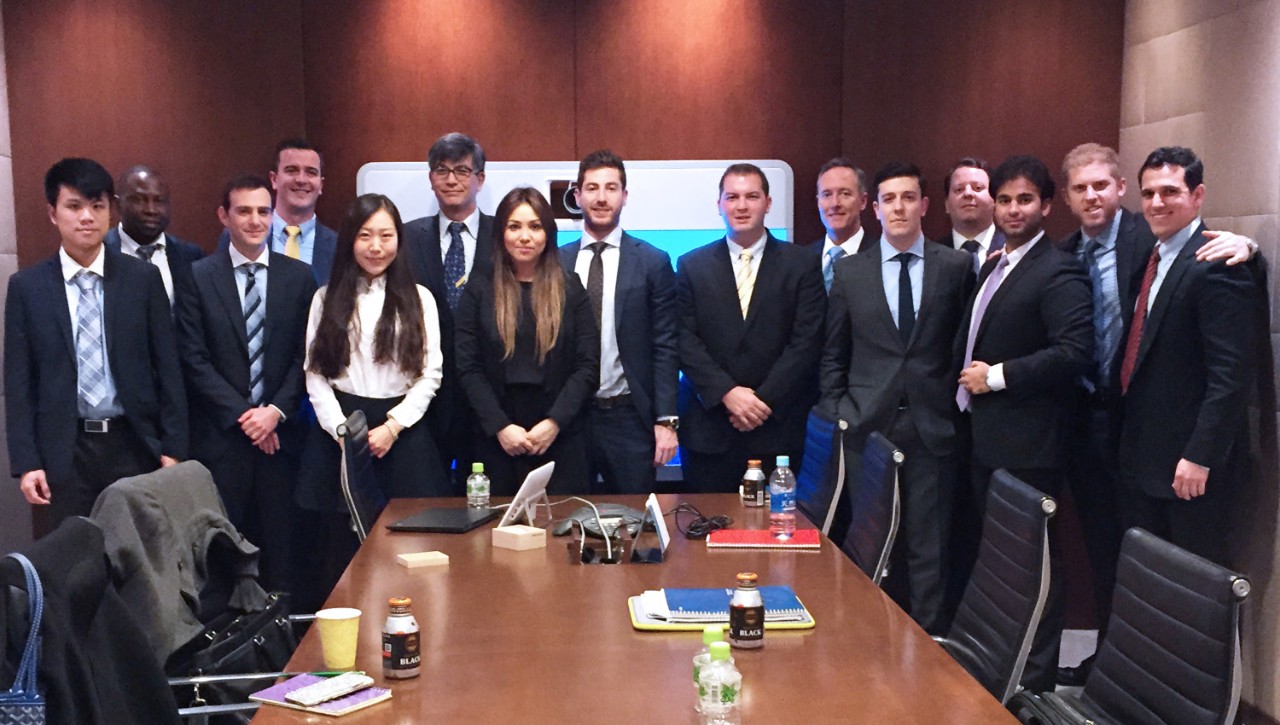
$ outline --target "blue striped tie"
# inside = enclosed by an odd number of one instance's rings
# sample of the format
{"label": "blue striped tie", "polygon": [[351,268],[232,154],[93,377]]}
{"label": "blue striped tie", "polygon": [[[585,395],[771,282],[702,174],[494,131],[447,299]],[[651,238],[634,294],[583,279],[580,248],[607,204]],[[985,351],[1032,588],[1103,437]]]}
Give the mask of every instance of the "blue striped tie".
{"label": "blue striped tie", "polygon": [[1103,248],[1097,238],[1086,241],[1084,256],[1093,284],[1095,335],[1095,371],[1089,382],[1098,387],[1109,387],[1111,366],[1121,341],[1122,325],[1114,245],[1109,249]]}
{"label": "blue striped tie", "polygon": [[842,247],[838,246],[833,246],[827,253],[829,260],[823,272],[825,290],[829,293],[834,279],[834,265],[836,261],[845,256],[846,253]]}
{"label": "blue striped tie", "polygon": [[77,308],[77,326],[75,338],[76,345],[78,380],[77,390],[79,397],[90,408],[95,408],[107,395],[105,350],[102,333],[102,317],[100,287],[101,279],[99,275],[87,270],[80,270],[72,279],[79,289],[79,300]]}
{"label": "blue striped tie", "polygon": [[256,282],[258,270],[265,265],[258,263],[246,263],[239,268],[245,271],[245,286],[243,306],[248,346],[250,381],[250,402],[255,406],[261,404],[263,395],[263,330],[265,310]]}

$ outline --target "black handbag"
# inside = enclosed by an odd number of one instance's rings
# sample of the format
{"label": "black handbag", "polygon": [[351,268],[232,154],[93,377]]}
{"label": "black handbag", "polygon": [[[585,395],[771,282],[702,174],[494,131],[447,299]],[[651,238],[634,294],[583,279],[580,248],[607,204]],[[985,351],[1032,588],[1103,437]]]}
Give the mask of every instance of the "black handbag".
{"label": "black handbag", "polygon": [[0,725],[43,725],[46,721],[46,707],[44,698],[37,690],[37,671],[41,645],[40,628],[43,611],[43,591],[39,576],[31,562],[22,553],[9,554],[22,565],[25,576],[30,626],[23,653],[12,687],[6,692],[0,694]]}

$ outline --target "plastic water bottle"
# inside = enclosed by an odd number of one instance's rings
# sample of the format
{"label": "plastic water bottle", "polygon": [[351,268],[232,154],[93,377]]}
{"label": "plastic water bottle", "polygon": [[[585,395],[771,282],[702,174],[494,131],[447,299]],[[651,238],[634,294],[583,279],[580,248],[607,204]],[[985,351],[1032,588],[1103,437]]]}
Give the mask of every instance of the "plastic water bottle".
{"label": "plastic water bottle", "polygon": [[703,725],[740,725],[740,703],[742,692],[742,677],[731,658],[729,644],[725,642],[715,642],[710,645],[710,663],[700,671],[698,711]]}
{"label": "plastic water bottle", "polygon": [[490,480],[484,472],[483,463],[477,462],[472,464],[472,474],[467,478],[466,485],[467,503],[469,508],[490,508]]}
{"label": "plastic water bottle", "polygon": [[700,684],[700,676],[701,670],[710,665],[711,660],[710,653],[710,644],[724,641],[724,624],[718,624],[705,626],[703,631],[702,640],[704,646],[699,651],[693,658],[693,683],[698,692],[699,699],[697,706],[700,712],[702,692]]}
{"label": "plastic water bottle", "polygon": [[796,480],[789,466],[789,456],[777,456],[776,467],[769,478],[770,502],[770,531],[775,538],[787,540],[794,535],[796,514]]}

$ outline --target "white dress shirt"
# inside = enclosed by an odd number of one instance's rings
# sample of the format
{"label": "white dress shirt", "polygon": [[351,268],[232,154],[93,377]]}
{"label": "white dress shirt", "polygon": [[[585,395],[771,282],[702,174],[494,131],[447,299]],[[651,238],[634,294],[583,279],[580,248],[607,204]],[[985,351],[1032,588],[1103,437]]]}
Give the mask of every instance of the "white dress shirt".
{"label": "white dress shirt", "polygon": [[[68,306],[73,344],[78,335],[77,318],[80,295],[79,286],[73,279],[83,268],[98,275],[100,279],[102,316],[100,323],[103,346],[109,346],[108,333],[105,316],[106,299],[104,247],[100,246],[97,256],[87,267],[82,267],[60,247],[58,253]],[[112,373],[109,356],[104,354],[103,365],[105,380],[106,397],[92,410],[78,410],[82,416],[96,419],[116,417],[124,413]],[[82,400],[77,407],[86,405]]]}
{"label": "white dress shirt", "polygon": [[[159,246],[150,258],[149,262],[159,269],[171,307],[174,301],[174,289],[172,275],[167,259],[167,236],[162,232],[155,241]],[[122,253],[135,258],[140,258],[137,251],[141,245],[126,233],[121,223],[118,227]]]}
{"label": "white dress shirt", "polygon": [[[1007,252],[1008,261],[1004,273],[996,287],[1007,279],[1017,265],[1045,234],[1043,230],[1030,241],[1011,252]],[[992,391],[1000,391],[1006,389],[1006,384],[1003,374],[1003,363],[998,363],[990,366],[987,375],[987,383]],[[984,280],[983,289],[991,280],[991,276]],[[975,299],[980,299],[982,294],[980,289],[979,294]]]}
{"label": "white dress shirt", "polygon": [[[350,339],[351,349],[349,366],[337,378],[328,379],[307,369],[306,386],[320,426],[337,441],[337,427],[346,419],[332,389],[359,396],[371,398],[391,398],[404,395],[404,399],[389,411],[388,415],[405,428],[411,427],[421,419],[441,383],[443,359],[440,343],[440,331],[437,309],[432,295],[422,285],[415,285],[422,305],[425,340],[423,374],[415,379],[408,378],[394,361],[377,363],[373,361],[375,329],[383,308],[386,282],[384,274],[370,284],[363,279],[358,283],[356,304]],[[317,292],[311,305],[306,334],[307,355],[306,367],[310,368],[310,351],[319,322],[327,286]]]}
{"label": "white dress shirt", "polygon": [[727,237],[726,242],[731,259],[735,279],[737,279],[742,262],[739,256],[744,251],[751,253],[750,267],[750,275],[753,280],[758,274],[764,248],[768,239],[767,230],[759,239],[748,247],[742,247]]}
{"label": "white dress shirt", "polygon": [[[476,251],[479,228],[480,212],[477,207],[466,219],[462,220],[464,227],[460,234],[464,244],[464,280],[468,277],[473,267]],[[440,234],[440,241],[441,261],[444,262],[452,242],[452,237],[449,231],[449,225],[454,222],[441,212],[437,215]]]}
{"label": "white dress shirt", "polygon": [[[993,223],[975,237],[972,238],[979,244],[980,260],[984,263],[991,251],[990,247],[996,228]],[[951,231],[952,236],[953,248],[957,250],[962,250],[962,244],[969,239],[954,229]]]}
{"label": "white dress shirt", "polygon": [[576,260],[574,271],[579,277],[584,287],[588,287],[590,269],[594,254],[588,245],[600,240],[607,245],[601,252],[603,271],[603,289],[601,315],[601,331],[600,384],[596,397],[614,397],[629,392],[623,371],[617,339],[615,305],[622,232],[621,227],[615,227],[605,238],[597,240],[584,230]]}

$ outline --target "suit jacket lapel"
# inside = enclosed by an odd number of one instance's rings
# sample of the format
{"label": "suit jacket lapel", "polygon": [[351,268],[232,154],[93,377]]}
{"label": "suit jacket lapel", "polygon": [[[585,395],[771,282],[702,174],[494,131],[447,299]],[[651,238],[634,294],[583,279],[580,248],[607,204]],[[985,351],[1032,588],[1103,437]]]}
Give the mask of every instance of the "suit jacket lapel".
{"label": "suit jacket lapel", "polygon": [[67,351],[74,364],[76,360],[74,329],[74,324],[71,319],[66,294],[66,282],[62,277],[60,257],[56,255],[47,261],[47,279],[48,291],[45,296],[50,302],[60,332],[67,346]]}
{"label": "suit jacket lapel", "polygon": [[[108,360],[112,363],[113,376],[115,369],[113,354],[118,333],[117,328],[124,303],[125,283],[119,270],[120,254],[112,252],[104,248],[101,253],[105,255],[103,273],[103,321]],[[124,315],[133,311],[125,310]]]}
{"label": "suit jacket lapel", "polygon": [[[1046,245],[1052,246],[1047,237],[1042,237],[1026,254],[1011,271],[1006,269],[1004,277],[991,299],[979,327],[978,336],[975,340],[980,339],[992,316],[992,312],[1002,304],[1004,299],[1013,293],[1012,291],[1028,274],[1026,270],[1034,264],[1036,258],[1045,252]],[[994,261],[998,264],[998,258]]]}
{"label": "suit jacket lapel", "polygon": [[1156,335],[1174,294],[1178,286],[1188,270],[1196,263],[1194,258],[1197,250],[1205,242],[1201,234],[1204,228],[1203,223],[1190,237],[1167,271],[1158,291],[1150,312],[1144,321],[1138,354],[1135,359],[1135,371],[1140,366]]}
{"label": "suit jacket lapel", "polygon": [[618,273],[616,279],[614,294],[614,306],[615,330],[624,329],[624,316],[625,303],[628,297],[637,286],[633,281],[636,275],[628,273],[636,263],[637,243],[635,239],[624,232],[620,241]]}
{"label": "suit jacket lapel", "polygon": [[938,255],[940,251],[938,247],[925,243],[924,248],[924,266],[920,296],[920,305],[915,317],[915,322],[912,335],[907,347],[920,335],[921,322],[926,319],[934,303],[934,292],[938,285],[939,266]]}
{"label": "suit jacket lapel", "polygon": [[[749,328],[758,315],[758,309],[769,303],[765,301],[778,285],[781,277],[780,259],[778,255],[778,246],[782,243],[773,238],[771,234],[767,234],[767,238],[756,274],[755,282],[748,307],[748,313],[744,321],[745,328]],[[736,299],[736,278],[733,285]],[[732,275],[732,263],[729,269]]]}
{"label": "suit jacket lapel", "polygon": [[247,355],[247,333],[245,328],[243,307],[241,303],[235,277],[236,272],[231,263],[229,252],[217,252],[218,260],[212,280],[215,293],[232,323],[232,327],[236,332],[236,337],[243,353]]}
{"label": "suit jacket lapel", "polygon": [[854,278],[859,289],[867,290],[872,298],[869,302],[875,311],[874,315],[878,325],[883,328],[882,333],[900,344],[901,338],[889,307],[884,287],[882,265],[878,243],[874,248],[860,250],[849,263],[855,272]]}

